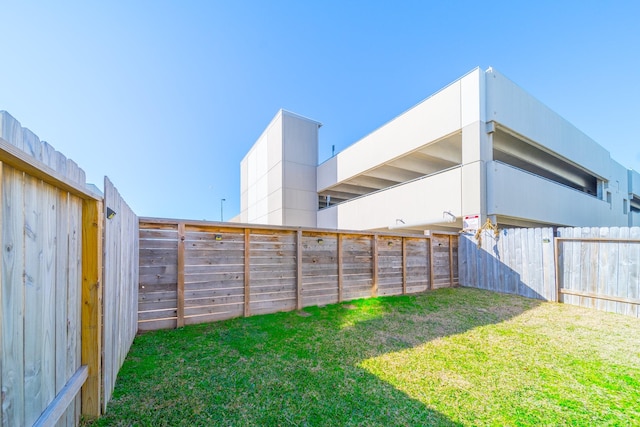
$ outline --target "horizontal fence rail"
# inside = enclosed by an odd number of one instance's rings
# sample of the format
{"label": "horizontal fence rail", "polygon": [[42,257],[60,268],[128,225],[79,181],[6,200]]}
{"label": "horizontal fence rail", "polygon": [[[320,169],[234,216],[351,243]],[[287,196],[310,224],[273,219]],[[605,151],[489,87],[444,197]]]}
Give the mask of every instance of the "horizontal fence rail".
{"label": "horizontal fence rail", "polygon": [[140,222],[140,263],[138,327],[140,331],[175,327],[236,317],[300,309],[307,306],[328,304],[366,297],[414,293],[457,284],[457,238],[446,236],[434,237],[365,232],[349,232],[279,227],[268,227],[142,218]]}

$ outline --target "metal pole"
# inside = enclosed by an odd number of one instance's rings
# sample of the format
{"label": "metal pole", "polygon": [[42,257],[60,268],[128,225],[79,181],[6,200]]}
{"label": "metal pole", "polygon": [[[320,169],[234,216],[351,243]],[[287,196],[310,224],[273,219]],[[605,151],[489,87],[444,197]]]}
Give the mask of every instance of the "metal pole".
{"label": "metal pole", "polygon": [[220,220],[222,223],[223,219],[223,202],[227,201],[225,200],[227,199],[223,198],[220,201]]}

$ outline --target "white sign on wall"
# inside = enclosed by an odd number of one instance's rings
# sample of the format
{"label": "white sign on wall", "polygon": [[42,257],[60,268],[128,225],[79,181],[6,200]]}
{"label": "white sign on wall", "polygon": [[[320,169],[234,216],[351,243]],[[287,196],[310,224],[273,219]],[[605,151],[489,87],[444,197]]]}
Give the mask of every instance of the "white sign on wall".
{"label": "white sign on wall", "polygon": [[463,229],[466,230],[476,230],[480,228],[480,215],[466,215],[463,219]]}

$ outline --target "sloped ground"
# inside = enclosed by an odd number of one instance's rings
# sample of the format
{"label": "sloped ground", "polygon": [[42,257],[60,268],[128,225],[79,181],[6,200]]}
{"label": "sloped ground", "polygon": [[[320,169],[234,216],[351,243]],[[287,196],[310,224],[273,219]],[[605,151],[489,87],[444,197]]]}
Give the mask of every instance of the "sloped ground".
{"label": "sloped ground", "polygon": [[412,296],[369,299],[295,312],[261,316],[149,333],[137,337],[121,372],[107,414],[93,425],[101,426],[120,425],[292,425],[296,426],[335,425],[576,425],[640,425],[640,320],[623,316],[472,289],[445,289]]}

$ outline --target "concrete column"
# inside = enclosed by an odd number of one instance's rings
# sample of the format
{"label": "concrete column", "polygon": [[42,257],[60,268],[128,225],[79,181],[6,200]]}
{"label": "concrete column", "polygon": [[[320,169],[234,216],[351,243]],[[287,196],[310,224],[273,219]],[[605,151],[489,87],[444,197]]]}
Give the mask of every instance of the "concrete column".
{"label": "concrete column", "polygon": [[479,214],[481,223],[487,220],[487,195],[486,172],[486,163],[493,160],[492,147],[492,134],[487,134],[486,123],[482,121],[477,121],[462,128],[462,172],[461,193],[462,197],[461,204],[463,216]]}

